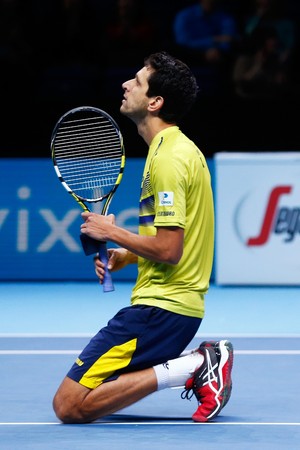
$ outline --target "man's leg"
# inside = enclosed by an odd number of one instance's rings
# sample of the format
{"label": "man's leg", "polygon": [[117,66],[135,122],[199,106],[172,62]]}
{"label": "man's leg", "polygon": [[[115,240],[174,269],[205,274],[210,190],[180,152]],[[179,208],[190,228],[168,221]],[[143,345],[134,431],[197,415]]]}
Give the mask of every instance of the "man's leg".
{"label": "man's leg", "polygon": [[[186,380],[195,369],[195,364],[199,365],[202,361],[195,361],[194,355],[188,357],[189,363],[186,368],[181,367],[184,358],[181,357],[179,367],[174,370],[179,374],[174,376],[173,364],[166,370],[163,363],[179,355],[192,339],[200,325],[201,319],[183,316],[159,308],[138,306],[123,308],[88,344],[76,360],[56,393],[53,403],[56,416],[66,423],[80,423],[89,422],[122,409],[134,403],[157,390],[173,385],[177,381],[183,386]],[[141,369],[147,365],[148,369]]]}
{"label": "man's leg", "polygon": [[56,394],[53,402],[53,406],[57,417],[65,423],[80,423],[89,422],[113,413],[135,403],[155,391],[171,387],[183,387],[186,381],[196,369],[202,364],[204,359],[202,354],[196,351],[184,356],[171,360],[148,369],[128,373],[120,375],[117,379],[103,383],[94,389],[90,389],[84,386],[68,377],[64,379]]}
{"label": "man's leg", "polygon": [[217,342],[203,342],[198,350],[148,369],[122,374],[115,380],[104,383],[94,389],[90,389],[66,377],[56,393],[53,404],[57,417],[65,423],[83,423],[92,421],[115,412],[133,404],[150,394],[158,390],[170,387],[179,387],[185,384],[187,391],[193,390],[200,404],[193,417],[194,421],[204,422],[215,417],[227,403],[230,397],[232,388],[231,375],[233,360],[233,348],[229,341],[224,340]]}
{"label": "man's leg", "polygon": [[132,404],[138,401],[157,390],[157,379],[153,368],[120,375],[116,380],[103,383],[95,389],[90,389],[67,377],[63,381],[56,394],[53,401],[53,408],[58,418],[65,423],[84,423],[93,421],[101,417],[111,414]]}

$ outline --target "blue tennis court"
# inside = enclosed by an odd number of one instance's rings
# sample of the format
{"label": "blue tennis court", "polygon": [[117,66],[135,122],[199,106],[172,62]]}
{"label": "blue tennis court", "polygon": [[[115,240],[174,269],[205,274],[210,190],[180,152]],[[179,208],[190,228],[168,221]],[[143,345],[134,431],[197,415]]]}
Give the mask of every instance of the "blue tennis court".
{"label": "blue tennis court", "polygon": [[297,386],[300,370],[300,287],[224,287],[212,286],[206,300],[206,316],[191,347],[197,347],[202,340],[226,338],[231,340],[235,349],[235,359],[233,371],[233,392],[230,402],[213,422],[205,424],[193,423],[190,417],[196,408],[196,400],[187,401],[180,398],[181,390],[169,389],[153,394],[140,402],[113,415],[88,425],[61,425],[52,411],[52,398],[61,380],[81,349],[95,332],[104,325],[114,313],[128,302],[132,284],[117,282],[113,293],[105,294],[96,282],[74,283],[9,283],[0,283],[1,312],[0,321],[1,394],[0,425],[0,449],[7,450],[32,449],[120,449],[127,448],[131,450],[180,448],[199,449],[299,449],[300,428],[299,391]]}

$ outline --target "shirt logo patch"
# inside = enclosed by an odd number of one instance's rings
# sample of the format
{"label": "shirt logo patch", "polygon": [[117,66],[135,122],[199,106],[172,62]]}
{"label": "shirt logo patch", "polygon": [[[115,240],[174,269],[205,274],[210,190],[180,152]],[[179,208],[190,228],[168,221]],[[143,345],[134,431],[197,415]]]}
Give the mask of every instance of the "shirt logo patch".
{"label": "shirt logo patch", "polygon": [[159,202],[159,206],[173,206],[174,200],[174,194],[173,192],[169,192],[163,191],[165,192],[158,192]]}

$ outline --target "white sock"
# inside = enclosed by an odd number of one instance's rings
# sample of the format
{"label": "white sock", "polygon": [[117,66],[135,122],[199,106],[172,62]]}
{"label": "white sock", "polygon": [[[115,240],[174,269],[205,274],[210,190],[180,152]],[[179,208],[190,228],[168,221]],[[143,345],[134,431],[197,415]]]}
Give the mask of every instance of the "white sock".
{"label": "white sock", "polygon": [[158,387],[157,390],[161,390],[170,387],[179,387],[184,386],[187,380],[195,370],[196,368],[201,366],[204,359],[203,355],[196,351],[188,355],[174,359],[162,364],[153,367],[157,378],[157,383]]}

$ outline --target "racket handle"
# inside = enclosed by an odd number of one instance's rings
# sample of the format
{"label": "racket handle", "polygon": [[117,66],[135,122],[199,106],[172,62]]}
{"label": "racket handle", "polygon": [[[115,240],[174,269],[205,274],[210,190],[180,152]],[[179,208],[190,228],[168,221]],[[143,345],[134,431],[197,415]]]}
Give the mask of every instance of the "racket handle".
{"label": "racket handle", "polygon": [[99,242],[99,256],[100,260],[104,263],[105,267],[105,271],[103,281],[103,292],[109,292],[114,291],[114,286],[112,280],[111,274],[107,268],[108,260],[108,255],[107,251],[106,244],[105,242]]}
{"label": "racket handle", "polygon": [[100,242],[84,234],[80,234],[80,238],[85,255],[91,255],[97,253],[99,253],[100,260],[104,263],[105,267],[105,272],[103,280],[103,292],[109,292],[114,291],[114,287],[111,275],[108,269],[107,270],[108,258],[106,243],[104,242]]}
{"label": "racket handle", "polygon": [[99,249],[99,241],[96,240],[84,234],[80,234],[80,238],[82,246],[86,256],[87,256],[98,253]]}

